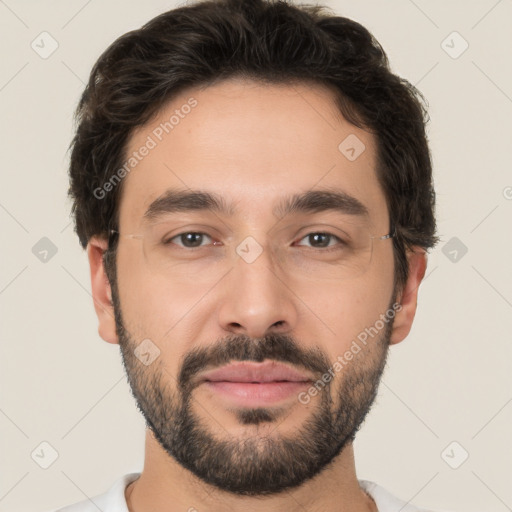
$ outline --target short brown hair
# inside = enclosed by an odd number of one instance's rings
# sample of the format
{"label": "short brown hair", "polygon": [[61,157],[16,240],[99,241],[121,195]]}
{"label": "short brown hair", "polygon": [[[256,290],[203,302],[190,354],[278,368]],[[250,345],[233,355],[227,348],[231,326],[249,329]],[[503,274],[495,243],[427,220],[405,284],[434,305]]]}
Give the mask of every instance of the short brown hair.
{"label": "short brown hair", "polygon": [[336,92],[337,107],[349,122],[374,134],[377,141],[377,175],[386,197],[391,224],[397,231],[394,239],[395,287],[400,289],[408,278],[407,250],[416,245],[428,250],[437,243],[434,209],[435,204],[431,160],[425,129],[428,117],[423,96],[411,83],[391,72],[385,52],[368,30],[352,20],[332,14],[323,5],[296,5],[284,0],[200,0],[161,14],[138,29],[126,33],[111,44],[95,63],[75,114],[76,133],[71,143],[70,178],[69,194],[73,201],[72,211],[78,236],[83,248],[94,235],[108,237],[110,228],[116,227],[122,183],[100,200],[93,192],[109,181],[125,160],[127,141],[133,130],[149,121],[169,100],[188,87],[216,82],[229,77],[245,77],[271,84],[305,82],[326,85]]}

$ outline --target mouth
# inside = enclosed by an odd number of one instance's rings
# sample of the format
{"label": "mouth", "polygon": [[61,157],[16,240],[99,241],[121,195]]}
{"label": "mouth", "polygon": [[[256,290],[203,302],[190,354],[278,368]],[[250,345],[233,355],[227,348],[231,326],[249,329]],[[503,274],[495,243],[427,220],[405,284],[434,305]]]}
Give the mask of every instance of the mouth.
{"label": "mouth", "polygon": [[252,407],[269,405],[273,403],[287,399],[297,394],[310,385],[314,381],[312,376],[284,364],[270,361],[262,363],[243,362],[230,364],[220,368],[201,374],[201,382],[211,391],[225,399],[240,406]]}

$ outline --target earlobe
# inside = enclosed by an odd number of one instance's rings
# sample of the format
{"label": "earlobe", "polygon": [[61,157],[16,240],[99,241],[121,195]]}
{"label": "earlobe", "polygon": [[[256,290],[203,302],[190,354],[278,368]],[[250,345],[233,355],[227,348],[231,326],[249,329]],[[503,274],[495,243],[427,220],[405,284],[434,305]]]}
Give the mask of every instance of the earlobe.
{"label": "earlobe", "polygon": [[111,287],[104,267],[103,256],[109,243],[104,239],[96,237],[92,237],[88,243],[87,250],[90,268],[91,283],[92,295],[94,303],[94,307],[99,321],[98,332],[102,339],[110,343],[117,344],[118,340],[116,329]]}
{"label": "earlobe", "polygon": [[392,332],[389,345],[398,343],[404,340],[409,333],[416,313],[418,290],[425,273],[427,264],[427,255],[424,249],[415,246],[413,249],[408,251],[407,256],[408,259],[409,273],[407,281],[400,294],[398,295],[397,300],[401,305],[401,309],[396,315],[394,320]]}

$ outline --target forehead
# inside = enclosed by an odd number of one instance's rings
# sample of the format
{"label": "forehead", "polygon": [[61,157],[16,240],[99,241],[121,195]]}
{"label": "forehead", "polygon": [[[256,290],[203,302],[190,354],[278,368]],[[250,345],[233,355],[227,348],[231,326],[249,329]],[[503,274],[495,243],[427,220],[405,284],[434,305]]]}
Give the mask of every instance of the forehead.
{"label": "forehead", "polygon": [[373,135],[350,124],[342,116],[335,104],[333,92],[323,86],[301,84],[269,85],[247,80],[231,79],[210,86],[190,88],[166,104],[152,120],[132,133],[126,148],[127,173],[124,177],[120,208],[120,229],[137,229],[150,207],[169,190],[202,190],[222,198],[231,214],[250,222],[266,218],[275,219],[276,205],[282,204],[283,198],[317,189],[336,190],[355,198],[366,207],[373,222],[383,226],[387,225],[387,207],[376,173],[376,142]]}

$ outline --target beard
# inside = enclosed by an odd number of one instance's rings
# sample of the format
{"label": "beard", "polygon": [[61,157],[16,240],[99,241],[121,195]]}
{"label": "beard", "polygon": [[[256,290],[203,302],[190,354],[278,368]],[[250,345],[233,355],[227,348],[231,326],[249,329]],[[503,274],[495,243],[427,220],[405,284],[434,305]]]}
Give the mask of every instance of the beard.
{"label": "beard", "polygon": [[[176,379],[167,371],[160,357],[146,367],[134,354],[137,343],[125,328],[116,287],[112,285],[112,293],[118,337],[124,366],[132,393],[149,429],[166,453],[201,480],[219,489],[236,495],[259,496],[276,494],[301,485],[327,468],[346,446],[353,442],[377,395],[379,383],[386,364],[393,319],[373,338],[311,399],[309,417],[287,437],[278,431],[279,421],[286,410],[290,415],[298,405],[287,408],[270,407],[232,408],[239,424],[251,426],[251,434],[236,436],[227,432],[224,440],[215,435],[193,409],[194,400],[193,393],[198,384],[194,377],[206,368],[222,366],[232,361],[257,361],[272,360],[284,362],[309,371],[320,379],[334,363],[318,348],[305,350],[289,335],[272,333],[262,338],[253,339],[244,335],[233,335],[217,341],[214,345],[197,347],[183,356]],[[264,435],[254,434],[257,426],[264,423],[275,427]],[[337,383],[337,391],[332,390]]]}

